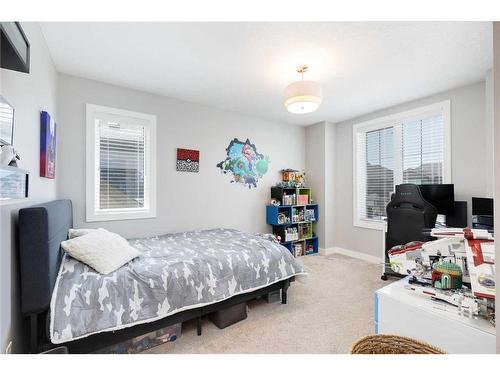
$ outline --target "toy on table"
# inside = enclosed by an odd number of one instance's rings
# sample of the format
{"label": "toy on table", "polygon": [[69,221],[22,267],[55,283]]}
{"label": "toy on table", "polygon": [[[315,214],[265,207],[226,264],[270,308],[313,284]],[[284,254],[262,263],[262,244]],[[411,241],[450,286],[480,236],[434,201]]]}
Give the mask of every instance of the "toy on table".
{"label": "toy on table", "polygon": [[459,265],[455,263],[448,261],[441,261],[433,264],[432,269],[432,284],[435,288],[440,289],[458,289],[462,287],[462,271]]}
{"label": "toy on table", "polygon": [[446,229],[433,229],[430,235],[439,239],[425,243],[414,242],[401,246],[397,246],[388,251],[391,269],[398,273],[411,276],[409,290],[435,299],[444,301],[456,306],[459,314],[470,317],[484,317],[494,324],[495,304],[495,250],[493,236],[485,230],[473,229]]}

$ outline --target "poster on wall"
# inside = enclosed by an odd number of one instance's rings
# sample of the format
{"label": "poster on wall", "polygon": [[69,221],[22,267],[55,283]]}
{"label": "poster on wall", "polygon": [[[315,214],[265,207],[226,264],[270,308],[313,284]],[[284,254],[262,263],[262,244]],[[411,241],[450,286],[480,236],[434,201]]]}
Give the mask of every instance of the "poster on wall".
{"label": "poster on wall", "polygon": [[177,155],[176,170],[184,172],[192,172],[196,173],[199,172],[199,156],[200,152],[197,150],[193,150],[187,149],[177,148]]}
{"label": "poster on wall", "polygon": [[258,153],[255,145],[251,143],[248,138],[244,143],[236,138],[231,141],[226,149],[226,159],[220,162],[216,165],[221,171],[224,174],[231,174],[232,178],[231,183],[235,183],[242,184],[250,189],[257,186],[258,181],[267,173],[270,161],[268,156]]}
{"label": "poster on wall", "polygon": [[56,149],[56,125],[48,112],[42,110],[40,118],[41,119],[40,158],[40,176],[43,177],[54,179],[55,177]]}

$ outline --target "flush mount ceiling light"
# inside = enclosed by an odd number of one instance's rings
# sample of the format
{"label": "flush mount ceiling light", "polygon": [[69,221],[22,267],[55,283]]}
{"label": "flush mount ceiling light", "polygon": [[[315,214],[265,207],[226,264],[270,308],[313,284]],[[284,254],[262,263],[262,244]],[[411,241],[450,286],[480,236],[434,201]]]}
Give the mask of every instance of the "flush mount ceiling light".
{"label": "flush mount ceiling light", "polygon": [[294,82],[285,88],[285,100],[284,104],[289,112],[299,114],[309,113],[317,110],[322,101],[321,94],[321,85],[317,82],[304,80],[304,75],[308,70],[308,65],[302,65],[297,68],[297,72],[302,75],[302,80]]}

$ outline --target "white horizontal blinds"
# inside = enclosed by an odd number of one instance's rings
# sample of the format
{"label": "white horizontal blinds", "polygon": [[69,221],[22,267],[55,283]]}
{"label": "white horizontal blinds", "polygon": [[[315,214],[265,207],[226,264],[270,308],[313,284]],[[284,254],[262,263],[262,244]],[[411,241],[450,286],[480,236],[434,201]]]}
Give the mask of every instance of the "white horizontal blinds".
{"label": "white horizontal blinds", "polygon": [[96,211],[103,210],[127,210],[145,208],[145,150],[146,132],[145,126],[141,125],[120,123],[114,119],[108,119],[104,117],[96,122],[96,173],[95,177],[96,195],[95,207]]}
{"label": "white horizontal blinds", "polygon": [[360,180],[364,182],[364,194],[358,207],[360,219],[379,220],[386,215],[386,206],[394,189],[394,127],[388,127],[386,128],[365,132],[364,137],[358,138],[362,141],[358,148],[362,155],[364,161],[361,172],[364,176]]}
{"label": "white horizontal blinds", "polygon": [[1,139],[0,146],[3,142],[7,143],[11,143],[13,120],[14,113],[12,108],[8,105],[0,102],[0,141]]}
{"label": "white horizontal blinds", "polygon": [[402,175],[403,183],[426,184],[438,184],[443,183],[444,145],[444,118],[442,113],[423,116],[403,123],[401,132],[402,136]]}
{"label": "white horizontal blinds", "polygon": [[446,182],[450,179],[450,152],[449,147],[450,127],[450,119],[449,102],[442,102],[433,105],[355,125],[354,129],[355,139],[354,143],[355,175],[355,225],[379,228],[378,224],[386,215],[386,206],[389,201],[395,185],[404,183],[423,184],[438,184]]}

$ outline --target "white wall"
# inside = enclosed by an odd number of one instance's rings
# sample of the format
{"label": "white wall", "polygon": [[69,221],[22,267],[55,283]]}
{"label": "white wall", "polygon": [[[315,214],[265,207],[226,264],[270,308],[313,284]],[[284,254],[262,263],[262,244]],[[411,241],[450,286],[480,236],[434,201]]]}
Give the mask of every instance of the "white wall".
{"label": "white wall", "polygon": [[[78,227],[104,227],[128,237],[133,237],[203,228],[230,227],[252,232],[271,230],[265,223],[265,206],[270,198],[270,187],[280,180],[280,170],[287,167],[301,169],[305,168],[305,128],[247,117],[169,98],[65,75],[60,75],[58,96],[59,154],[65,156],[58,161],[58,197],[72,199],[74,206],[74,225]],[[157,115],[157,217],[153,219],[92,223],[85,223],[85,102]],[[234,137],[244,141],[248,138],[256,145],[258,152],[269,155],[271,162],[269,171],[259,183],[258,188],[250,190],[239,184],[232,184],[228,175],[223,175],[215,165],[226,157],[226,147]],[[200,150],[200,173],[176,172],[175,167],[176,147]]]}
{"label": "white wall", "polygon": [[325,248],[325,225],[327,221],[324,218],[324,209],[326,198],[326,186],[325,182],[326,168],[326,159],[325,155],[326,149],[325,133],[326,125],[325,121],[306,127],[306,178],[307,184],[312,190],[313,199],[319,204],[319,220],[315,228],[317,234],[319,238],[319,248]]}
{"label": "white wall", "polygon": [[[452,181],[455,185],[455,200],[467,200],[470,222],[471,204],[471,196],[490,197],[493,190],[491,175],[493,155],[492,147],[488,147],[488,142],[491,142],[491,123],[486,122],[486,110],[491,107],[486,105],[486,86],[484,82],[473,84],[369,114],[337,124],[324,124],[324,128],[317,129],[321,124],[307,128],[307,166],[310,171],[311,160],[319,156],[324,157],[325,177],[320,177],[316,172],[310,180],[312,186],[319,185],[316,189],[323,189],[325,198],[334,196],[333,205],[326,202],[325,206],[333,213],[333,217],[322,215],[327,221],[323,223],[322,231],[327,234],[326,238],[327,242],[321,245],[327,248],[335,247],[358,252],[374,257],[380,257],[382,244],[382,235],[380,231],[353,226],[353,194],[352,128],[353,124],[445,100],[451,100],[452,145]],[[330,144],[318,138],[330,139]],[[333,177],[326,176],[333,171]],[[317,150],[324,145],[325,150]]]}
{"label": "white wall", "polygon": [[1,79],[1,93],[15,109],[14,146],[21,158],[18,166],[30,171],[29,190],[29,198],[13,204],[1,204],[0,209],[0,279],[0,348],[3,353],[9,341],[13,338],[13,352],[23,351],[25,346],[24,323],[20,316],[20,304],[17,266],[16,229],[17,213],[20,208],[37,203],[55,199],[56,195],[56,181],[39,177],[40,111],[45,110],[54,115],[56,111],[56,105],[57,75],[38,23],[23,23],[22,26],[31,44],[31,70],[30,74],[21,73],[0,69]]}
{"label": "white wall", "polygon": [[337,135],[336,127],[331,123],[325,122],[325,147],[326,145],[325,154],[325,202],[322,216],[325,221],[325,249],[328,249],[335,245],[335,233],[331,228],[336,226],[335,200],[336,192],[336,158],[337,144],[336,133]]}
{"label": "white wall", "polygon": [[[494,22],[493,25],[493,94],[493,122],[494,128],[493,132],[494,136],[494,155],[495,187],[495,208],[495,232],[499,234],[499,229],[500,221],[499,217],[500,211],[500,110],[494,110],[500,108],[500,22]],[[496,325],[497,353],[500,353],[500,325]],[[496,272],[496,285],[500,285],[500,273],[497,265]],[[496,259],[500,259],[500,246],[496,246]],[[496,298],[496,310],[500,310],[500,298]]]}
{"label": "white wall", "polygon": [[[493,70],[491,69],[486,73],[485,88],[485,143],[485,154],[492,156],[494,153],[494,117],[493,113],[494,103],[494,93]],[[492,157],[485,160],[486,188],[486,195],[489,197],[493,197],[495,184],[494,179],[494,158]]]}
{"label": "white wall", "polygon": [[319,237],[319,247],[322,249],[333,247],[333,232],[327,229],[333,225],[334,219],[334,177],[335,131],[335,127],[325,121],[306,127],[306,175],[307,185],[312,187],[313,197],[319,205],[319,220],[316,226],[316,230]]}

